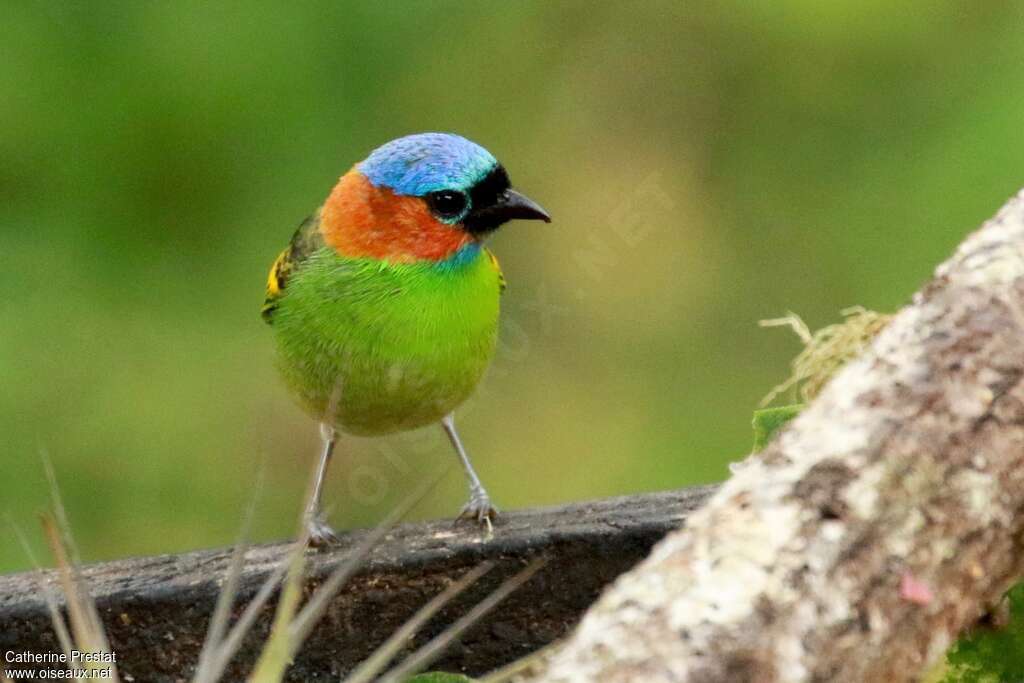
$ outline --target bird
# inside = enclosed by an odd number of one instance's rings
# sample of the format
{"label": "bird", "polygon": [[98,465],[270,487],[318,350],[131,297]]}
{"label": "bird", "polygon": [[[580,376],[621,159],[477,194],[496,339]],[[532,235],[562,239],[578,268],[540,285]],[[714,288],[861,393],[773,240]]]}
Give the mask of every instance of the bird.
{"label": "bird", "polygon": [[341,176],[321,206],[301,223],[270,269],[261,314],[275,334],[278,370],[302,407],[320,424],[323,445],[303,519],[311,546],[319,546],[338,541],[321,508],[327,468],[341,435],[378,436],[439,424],[454,449],[468,483],[469,499],[456,519],[474,520],[489,529],[498,512],[474,469],[455,425],[454,412],[473,392],[491,361],[497,341],[501,295],[507,285],[498,260],[484,242],[501,226],[514,219],[552,221],[544,208],[513,188],[504,166],[484,147],[454,133],[418,133],[386,142]]}

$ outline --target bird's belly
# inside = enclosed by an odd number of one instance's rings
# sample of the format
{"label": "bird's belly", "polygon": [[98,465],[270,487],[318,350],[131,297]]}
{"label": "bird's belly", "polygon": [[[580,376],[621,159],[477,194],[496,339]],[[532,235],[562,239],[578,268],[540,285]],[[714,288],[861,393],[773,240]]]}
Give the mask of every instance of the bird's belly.
{"label": "bird's belly", "polygon": [[316,418],[352,435],[376,435],[417,428],[439,420],[469,397],[487,368],[495,346],[498,320],[498,291],[495,287],[429,287],[397,293],[392,297],[371,297],[362,304],[350,297],[329,300],[286,296],[275,315],[280,369],[306,409]]}
{"label": "bird's belly", "polygon": [[381,434],[417,428],[437,421],[466,400],[475,388],[485,371],[493,348],[492,335],[485,335],[478,339],[464,338],[455,344],[449,336],[435,339],[437,348],[431,352],[411,354],[396,348],[394,353],[381,353],[380,349],[355,350],[335,366],[334,371],[338,379],[327,396],[326,412],[333,415],[333,423],[342,430],[354,434],[366,435]]}

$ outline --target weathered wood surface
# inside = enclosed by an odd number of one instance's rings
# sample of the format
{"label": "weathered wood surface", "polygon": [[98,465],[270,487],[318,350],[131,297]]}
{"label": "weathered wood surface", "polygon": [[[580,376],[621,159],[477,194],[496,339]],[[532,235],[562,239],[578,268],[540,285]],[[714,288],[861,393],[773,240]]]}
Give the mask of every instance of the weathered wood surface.
{"label": "weathered wood surface", "polygon": [[532,680],[559,682],[827,682],[915,680],[1024,570],[1024,192],[969,238],[874,341],[867,352],[838,374],[815,401],[762,452],[750,458],[686,524],[659,544],[646,561],[620,579],[589,611],[571,637]]}
{"label": "weathered wood surface", "polygon": [[[486,541],[475,528],[446,520],[397,526],[372,553],[363,568],[338,595],[287,675],[291,681],[336,680],[389,636],[410,615],[468,569],[487,559],[498,564],[484,579],[434,619],[412,645],[421,645],[537,555],[550,558],[546,567],[463,637],[433,668],[479,674],[504,665],[564,635],[610,581],[646,556],[652,546],[711,494],[711,486],[691,489],[604,500],[553,508],[508,512],[498,521],[493,538]],[[232,551],[228,549],[124,560],[89,566],[83,572],[109,634],[122,677],[148,683],[186,680],[192,671]],[[60,652],[35,573],[0,576],[0,651]],[[251,596],[287,552],[287,544],[255,546],[248,552],[238,605]],[[344,533],[340,547],[311,554],[310,589],[321,581],[366,532]],[[264,613],[224,680],[243,680],[269,628],[273,604]]]}

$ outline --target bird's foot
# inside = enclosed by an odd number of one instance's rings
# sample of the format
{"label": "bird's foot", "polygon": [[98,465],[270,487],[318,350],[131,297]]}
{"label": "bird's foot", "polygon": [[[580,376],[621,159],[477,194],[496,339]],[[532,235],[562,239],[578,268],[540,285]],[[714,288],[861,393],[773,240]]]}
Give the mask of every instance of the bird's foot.
{"label": "bird's foot", "polygon": [[493,534],[493,526],[492,522],[498,517],[498,510],[491,502],[488,495],[484,492],[476,493],[474,492],[456,519],[457,522],[465,520],[474,521],[481,526],[486,528],[488,537]]}
{"label": "bird's foot", "polygon": [[337,534],[326,522],[323,516],[318,516],[307,521],[308,541],[309,547],[318,548],[337,544],[339,541]]}

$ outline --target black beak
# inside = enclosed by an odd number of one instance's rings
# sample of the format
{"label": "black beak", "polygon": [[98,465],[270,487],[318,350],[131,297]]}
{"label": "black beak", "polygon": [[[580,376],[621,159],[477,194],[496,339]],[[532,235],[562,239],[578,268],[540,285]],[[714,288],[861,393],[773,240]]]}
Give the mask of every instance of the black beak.
{"label": "black beak", "polygon": [[505,222],[516,219],[529,220],[541,220],[550,223],[551,217],[540,205],[513,189],[506,189],[497,198],[495,202],[487,206],[473,208],[463,221],[464,228],[474,234],[484,234],[494,230]]}
{"label": "black beak", "polygon": [[507,220],[517,219],[530,220],[542,220],[547,223],[551,222],[550,215],[538,204],[524,195],[512,189],[507,189],[497,205],[504,214]]}

